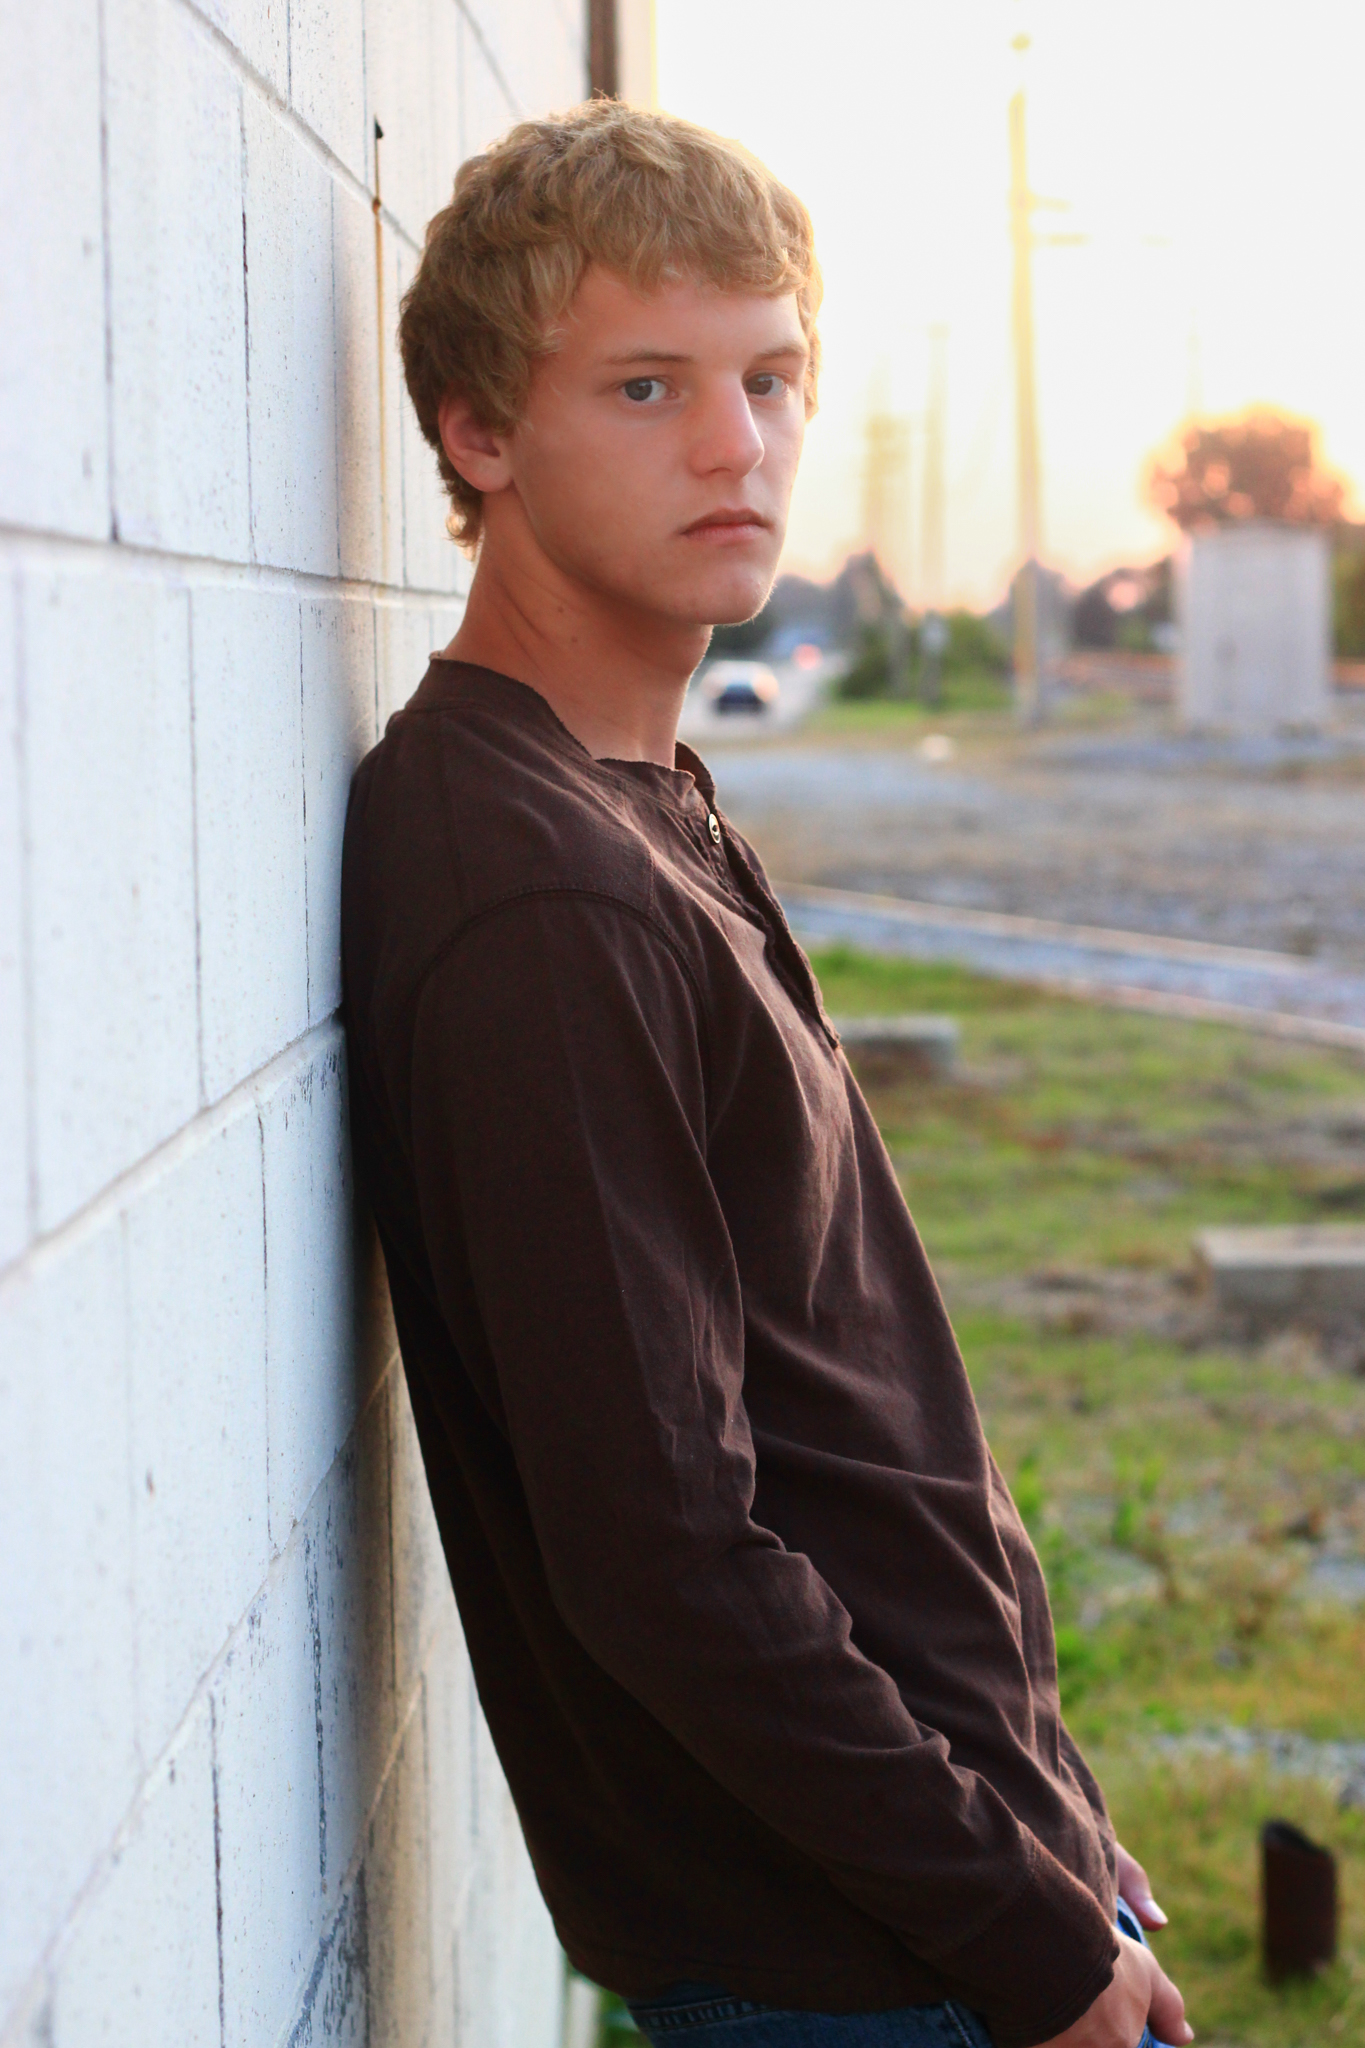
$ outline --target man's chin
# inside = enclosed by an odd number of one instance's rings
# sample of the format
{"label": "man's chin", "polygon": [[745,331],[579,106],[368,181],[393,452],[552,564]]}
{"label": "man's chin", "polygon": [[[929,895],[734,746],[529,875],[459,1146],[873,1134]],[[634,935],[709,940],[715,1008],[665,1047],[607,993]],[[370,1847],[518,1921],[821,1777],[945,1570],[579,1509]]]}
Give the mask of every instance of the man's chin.
{"label": "man's chin", "polygon": [[710,627],[734,625],[747,622],[763,609],[775,580],[777,567],[773,565],[720,579],[691,595],[689,610],[696,623]]}

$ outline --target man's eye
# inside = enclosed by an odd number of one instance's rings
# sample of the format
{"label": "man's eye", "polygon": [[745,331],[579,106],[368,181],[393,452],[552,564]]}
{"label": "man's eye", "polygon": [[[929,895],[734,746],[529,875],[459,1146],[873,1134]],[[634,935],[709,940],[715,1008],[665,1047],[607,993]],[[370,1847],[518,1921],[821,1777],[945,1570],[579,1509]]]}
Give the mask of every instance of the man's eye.
{"label": "man's eye", "polygon": [[760,373],[748,381],[750,395],[761,398],[780,396],[785,388],[785,380],[779,373]]}
{"label": "man's eye", "polygon": [[644,377],[627,381],[621,388],[627,399],[636,404],[656,403],[667,391],[665,380],[655,377]]}

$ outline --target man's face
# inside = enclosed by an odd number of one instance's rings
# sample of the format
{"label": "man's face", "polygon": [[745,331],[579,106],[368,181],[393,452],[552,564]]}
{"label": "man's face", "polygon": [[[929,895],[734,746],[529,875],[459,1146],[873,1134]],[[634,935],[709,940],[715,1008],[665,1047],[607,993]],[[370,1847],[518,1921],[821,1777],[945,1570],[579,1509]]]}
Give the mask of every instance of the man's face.
{"label": "man's face", "polygon": [[[734,623],[759,609],[775,575],[805,429],[807,348],[794,295],[765,298],[682,281],[643,297],[612,272],[590,267],[563,322],[561,347],[535,367],[525,418],[504,441],[514,491],[535,544],[563,574],[642,614],[690,624]],[[484,499],[491,530],[503,510]]]}

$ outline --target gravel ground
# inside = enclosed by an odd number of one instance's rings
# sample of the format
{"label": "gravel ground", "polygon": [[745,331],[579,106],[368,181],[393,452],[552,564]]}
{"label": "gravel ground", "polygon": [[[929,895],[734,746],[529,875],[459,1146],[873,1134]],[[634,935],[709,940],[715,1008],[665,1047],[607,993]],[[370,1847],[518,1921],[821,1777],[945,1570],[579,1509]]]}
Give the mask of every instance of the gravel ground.
{"label": "gravel ground", "polygon": [[779,879],[1288,953],[1344,967],[1365,967],[1365,723],[1359,719],[1327,738],[1218,742],[1177,734],[1154,713],[1137,713],[1105,731],[1050,730],[1023,736],[1005,726],[956,734],[952,759],[932,761],[918,751],[923,728],[885,737],[828,738],[799,734],[764,745],[718,745],[710,755],[722,803]]}

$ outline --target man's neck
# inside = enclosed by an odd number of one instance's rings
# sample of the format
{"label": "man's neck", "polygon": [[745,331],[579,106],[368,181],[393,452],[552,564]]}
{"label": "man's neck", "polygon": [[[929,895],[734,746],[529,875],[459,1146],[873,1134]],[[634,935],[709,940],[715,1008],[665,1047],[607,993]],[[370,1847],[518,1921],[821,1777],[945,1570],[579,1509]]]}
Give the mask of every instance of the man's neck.
{"label": "man's neck", "polygon": [[544,697],[560,721],[594,757],[654,762],[673,767],[678,723],[690,676],[705,653],[711,629],[635,613],[567,578],[544,560],[504,565],[497,550],[484,544],[461,626],[445,652],[451,658],[491,669],[528,684]]}

